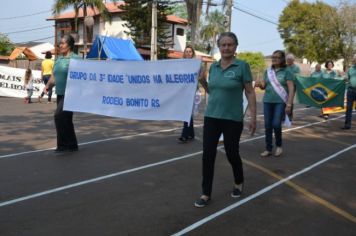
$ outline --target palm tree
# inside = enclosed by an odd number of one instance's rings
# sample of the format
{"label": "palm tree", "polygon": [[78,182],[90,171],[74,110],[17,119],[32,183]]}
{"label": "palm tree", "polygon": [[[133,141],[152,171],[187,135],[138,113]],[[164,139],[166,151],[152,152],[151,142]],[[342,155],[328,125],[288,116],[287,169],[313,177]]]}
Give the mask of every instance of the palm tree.
{"label": "palm tree", "polygon": [[[77,35],[78,33],[78,20],[79,10],[82,9],[83,11],[84,24],[83,27],[83,36],[84,54],[84,58],[85,58],[87,50],[87,29],[85,29],[89,26],[92,26],[93,19],[92,18],[87,16],[87,8],[89,7],[93,9],[94,11],[95,7],[100,13],[103,18],[111,23],[111,16],[102,0],[56,0],[53,6],[52,10],[55,15],[57,15],[64,10],[69,9],[67,8],[73,7],[75,12],[75,26],[74,30]],[[112,0],[112,2],[116,3],[116,0]]]}
{"label": "palm tree", "polygon": [[210,52],[212,55],[216,44],[216,40],[217,36],[225,31],[224,22],[224,15],[221,11],[216,10],[212,12],[206,17],[206,20],[207,24],[203,26],[201,30],[202,38],[207,41],[212,45]]}
{"label": "palm tree", "polygon": [[188,17],[188,21],[191,27],[191,45],[193,46],[195,45],[196,37],[197,32],[200,18],[202,10],[203,0],[185,0],[187,9]]}

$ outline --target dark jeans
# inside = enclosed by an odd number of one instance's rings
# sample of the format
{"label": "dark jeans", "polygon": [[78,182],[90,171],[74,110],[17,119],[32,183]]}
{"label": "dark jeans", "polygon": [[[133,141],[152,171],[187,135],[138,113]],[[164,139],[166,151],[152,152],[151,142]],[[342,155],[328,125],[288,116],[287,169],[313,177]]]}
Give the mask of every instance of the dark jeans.
{"label": "dark jeans", "polygon": [[224,136],[224,144],[225,150],[228,160],[232,167],[234,178],[235,184],[240,184],[244,182],[243,169],[242,162],[239,153],[239,144],[240,138],[243,128],[243,122],[238,122],[230,120],[218,119],[207,117],[204,118],[203,147],[203,168],[202,172],[203,176],[202,186],[203,194],[210,197],[212,192],[213,179],[214,175],[214,167],[217,149],[218,142],[222,133]]}
{"label": "dark jeans", "polygon": [[265,130],[265,134],[266,150],[271,152],[273,148],[272,141],[273,131],[274,131],[276,142],[276,146],[281,148],[282,144],[282,121],[285,115],[285,107],[286,107],[285,103],[270,103],[264,102],[264,116]]}
{"label": "dark jeans", "polygon": [[54,116],[55,123],[57,135],[57,148],[62,148],[67,149],[78,148],[78,146],[75,132],[73,122],[73,112],[67,111],[63,111],[64,97],[63,95],[57,95],[57,107]]}
{"label": "dark jeans", "polygon": [[353,104],[356,100],[356,89],[349,87],[347,91],[347,105],[346,110],[345,123],[345,127],[351,127],[352,116]]}
{"label": "dark jeans", "polygon": [[[50,88],[48,91],[48,102],[51,102],[52,92],[53,94],[53,88]],[[49,80],[51,75],[44,75],[43,78],[44,83],[46,86]],[[40,96],[42,98],[44,96],[44,92],[42,92]]]}
{"label": "dark jeans", "polygon": [[194,138],[195,136],[194,129],[193,116],[191,116],[190,124],[188,126],[188,122],[184,122],[181,137],[186,138]]}

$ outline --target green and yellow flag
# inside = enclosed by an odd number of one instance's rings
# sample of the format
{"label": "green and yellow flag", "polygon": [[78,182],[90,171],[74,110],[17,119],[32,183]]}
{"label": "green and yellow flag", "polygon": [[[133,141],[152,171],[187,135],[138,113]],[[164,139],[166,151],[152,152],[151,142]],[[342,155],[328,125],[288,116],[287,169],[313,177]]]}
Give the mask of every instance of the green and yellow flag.
{"label": "green and yellow flag", "polygon": [[319,108],[326,107],[332,107],[339,106],[343,107],[344,105],[345,84],[343,80],[333,79],[327,79],[307,77],[297,76],[295,82],[297,90],[297,95],[299,102],[308,105]]}

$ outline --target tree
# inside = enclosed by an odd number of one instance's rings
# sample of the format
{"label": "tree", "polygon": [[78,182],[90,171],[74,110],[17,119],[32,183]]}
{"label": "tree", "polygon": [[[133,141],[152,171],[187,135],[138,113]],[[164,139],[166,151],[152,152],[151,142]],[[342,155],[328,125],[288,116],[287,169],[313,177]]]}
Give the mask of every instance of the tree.
{"label": "tree", "polygon": [[[146,46],[150,45],[151,35],[152,13],[151,9],[152,5],[152,0],[124,0],[125,4],[120,6],[121,9],[125,11],[121,19],[127,22],[123,25],[131,31],[125,32],[134,40],[136,47]],[[167,35],[168,24],[166,23],[167,15],[171,10],[170,6],[169,1],[158,0],[157,3],[157,22],[158,26],[157,30],[158,48],[158,58],[166,58],[169,46],[170,46],[174,43],[169,40],[171,36]]]}
{"label": "tree", "polygon": [[188,17],[188,22],[190,26],[190,28],[191,36],[190,34],[191,44],[193,46],[195,46],[196,40],[196,36],[198,32],[200,18],[202,11],[203,0],[185,0],[187,9]]}
{"label": "tree", "polygon": [[302,3],[298,0],[292,0],[283,11],[279,19],[278,29],[288,51],[293,53],[299,57],[304,57],[311,61],[323,62],[329,59],[337,59],[339,55],[340,39],[338,32],[338,17],[336,9],[324,3],[320,2],[313,3],[303,2]]}
{"label": "tree", "polygon": [[5,35],[0,33],[0,55],[7,55],[11,54],[12,50],[13,52],[14,46],[11,42],[9,38]]}
{"label": "tree", "polygon": [[188,15],[186,6],[184,5],[186,4],[179,3],[174,5],[173,5],[172,9],[170,13],[170,14],[175,15],[184,19],[188,19]]}
{"label": "tree", "polygon": [[249,64],[254,78],[259,78],[263,73],[266,67],[266,65],[264,57],[262,53],[260,52],[242,52],[237,55],[237,59],[238,58],[245,61]]}
{"label": "tree", "polygon": [[[69,9],[67,8],[73,7],[75,12],[75,28],[74,30],[77,35],[78,33],[78,20],[79,10],[82,9],[83,11],[84,24],[83,25],[83,37],[84,53],[84,57],[85,57],[87,50],[87,39],[88,41],[87,32],[87,26],[91,26],[93,25],[93,21],[92,17],[88,17],[87,14],[87,8],[89,7],[93,9],[94,11],[95,7],[100,13],[104,20],[109,21],[111,24],[111,16],[102,0],[55,0],[52,10],[55,15],[57,15],[64,10]],[[116,2],[116,0],[111,1]]]}
{"label": "tree", "polygon": [[217,36],[225,31],[224,22],[224,15],[221,11],[215,10],[206,17],[206,24],[202,26],[201,33],[203,40],[205,40],[210,46],[210,53],[212,54],[216,44]]}
{"label": "tree", "polygon": [[339,18],[339,33],[341,40],[339,46],[341,55],[344,59],[344,66],[350,65],[352,58],[356,53],[356,4],[351,4],[347,1],[341,1],[337,11]]}

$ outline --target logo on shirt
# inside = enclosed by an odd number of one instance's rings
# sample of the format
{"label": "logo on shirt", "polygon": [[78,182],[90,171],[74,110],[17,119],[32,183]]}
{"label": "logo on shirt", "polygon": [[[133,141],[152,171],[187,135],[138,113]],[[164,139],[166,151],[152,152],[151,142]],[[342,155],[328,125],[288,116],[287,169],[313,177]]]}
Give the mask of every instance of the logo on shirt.
{"label": "logo on shirt", "polygon": [[224,76],[224,77],[229,78],[234,78],[235,76],[235,72],[233,71],[229,71],[225,73]]}

